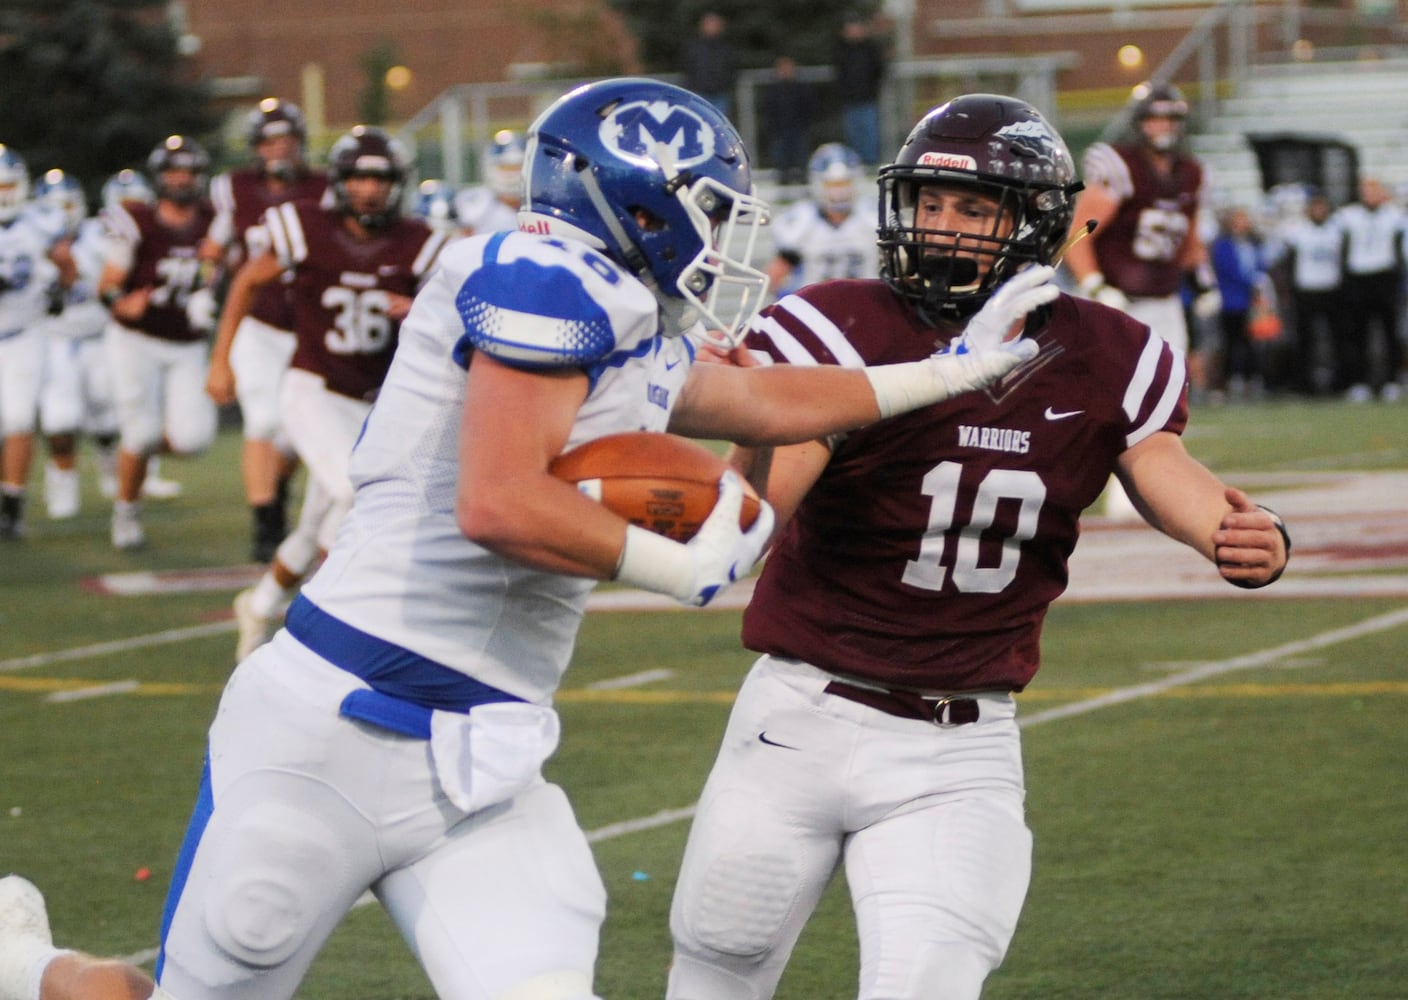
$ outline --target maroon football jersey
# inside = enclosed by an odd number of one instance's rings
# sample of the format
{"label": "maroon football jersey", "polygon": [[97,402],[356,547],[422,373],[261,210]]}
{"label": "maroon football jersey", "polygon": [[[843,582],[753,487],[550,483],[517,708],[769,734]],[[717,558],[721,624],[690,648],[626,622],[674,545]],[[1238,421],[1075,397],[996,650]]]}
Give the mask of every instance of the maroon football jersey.
{"label": "maroon football jersey", "polygon": [[198,252],[214,214],[208,202],[199,203],[190,223],[178,228],[169,228],[158,220],[155,206],[133,201],[105,210],[105,220],[113,234],[133,247],[133,262],[121,289],[124,293],[146,287],[153,288],[145,313],[136,321],[117,321],[123,325],[161,339],[184,342],[202,340],[205,334],[192,328],[187,317],[186,307],[189,296],[200,284],[201,265]]}
{"label": "maroon football jersey", "polygon": [[[1022,689],[1038,669],[1040,628],[1048,606],[1067,585],[1067,563],[1079,535],[1079,515],[1103,490],[1121,452],[1158,430],[1181,433],[1187,419],[1183,359],[1143,325],[1116,311],[1064,294],[1051,305],[1036,337],[1041,353],[992,387],[875,423],[838,439],[829,463],[777,540],[744,617],[743,641],[746,647],[887,685],[932,690]],[[950,335],[927,325],[881,281],[839,281],[809,287],[765,309],[751,324],[747,345],[779,362],[872,365],[924,359]]]}
{"label": "maroon football jersey", "polygon": [[[1107,183],[1116,196],[1124,195],[1113,218],[1099,229],[1095,242],[1096,259],[1107,282],[1132,297],[1166,297],[1178,291],[1182,280],[1178,254],[1196,220],[1202,183],[1202,168],[1194,158],[1176,153],[1169,173],[1157,171],[1144,149],[1132,145],[1099,148],[1094,147],[1086,154],[1085,165],[1086,183]],[[1118,159],[1109,159],[1111,148]],[[1116,175],[1107,179],[1105,173]]]}
{"label": "maroon football jersey", "polygon": [[[302,171],[287,185],[277,191],[269,187],[260,168],[251,166],[230,171],[212,182],[211,196],[219,217],[213,229],[223,241],[240,241],[242,259],[248,260],[261,255],[269,250],[269,237],[262,223],[267,209],[286,202],[306,200],[315,202],[322,198],[327,188],[326,176],[320,172]],[[278,329],[289,330],[293,329],[293,310],[289,289],[284,284],[269,284],[259,288],[249,315]]]}
{"label": "maroon football jersey", "polygon": [[398,340],[399,323],[388,316],[388,293],[413,296],[447,238],[419,220],[401,218],[362,241],[347,231],[342,214],[312,202],[291,202],[270,210],[265,217],[273,248],[293,276],[294,328],[297,340],[291,366],[322,376],[328,390],[357,399],[371,400],[383,382]]}

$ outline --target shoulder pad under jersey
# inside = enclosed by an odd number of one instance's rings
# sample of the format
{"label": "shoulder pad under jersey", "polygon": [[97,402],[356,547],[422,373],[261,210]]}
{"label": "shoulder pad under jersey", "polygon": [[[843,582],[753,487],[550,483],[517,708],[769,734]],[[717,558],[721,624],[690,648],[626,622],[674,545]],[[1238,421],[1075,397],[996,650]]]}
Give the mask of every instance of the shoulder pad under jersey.
{"label": "shoulder pad under jersey", "polygon": [[1082,159],[1082,175],[1087,186],[1099,186],[1107,188],[1121,201],[1133,192],[1133,182],[1129,166],[1120,152],[1113,145],[1097,141],[1088,148]]}
{"label": "shoulder pad under jersey", "polygon": [[[530,368],[580,367],[595,364],[619,350],[631,350],[658,331],[658,308],[655,298],[645,286],[599,252],[581,243],[512,231],[452,244],[442,260],[442,267],[470,266],[455,292],[455,308],[471,346],[511,365]],[[482,250],[482,254],[469,255],[470,248]]]}

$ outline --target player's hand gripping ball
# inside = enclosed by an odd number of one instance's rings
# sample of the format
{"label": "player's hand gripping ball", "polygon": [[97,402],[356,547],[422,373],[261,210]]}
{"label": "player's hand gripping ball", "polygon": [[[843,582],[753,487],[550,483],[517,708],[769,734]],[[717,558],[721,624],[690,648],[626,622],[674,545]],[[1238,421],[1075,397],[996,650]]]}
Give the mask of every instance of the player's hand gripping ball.
{"label": "player's hand gripping ball", "polygon": [[[580,492],[599,502],[630,523],[679,542],[690,541],[718,501],[718,479],[730,467],[724,459],[700,443],[675,435],[653,432],[629,432],[602,437],[565,452],[551,462],[550,473],[577,486]],[[760,508],[758,494],[745,482],[739,525],[746,530],[756,520]]]}

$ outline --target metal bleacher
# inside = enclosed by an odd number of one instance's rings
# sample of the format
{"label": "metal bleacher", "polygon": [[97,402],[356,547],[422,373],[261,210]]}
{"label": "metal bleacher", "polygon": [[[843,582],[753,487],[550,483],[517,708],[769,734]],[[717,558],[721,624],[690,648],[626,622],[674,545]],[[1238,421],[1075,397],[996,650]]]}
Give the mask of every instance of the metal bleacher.
{"label": "metal bleacher", "polygon": [[1221,204],[1255,205],[1261,197],[1262,179],[1248,136],[1282,134],[1333,139],[1347,143],[1358,152],[1360,176],[1375,176],[1400,192],[1408,188],[1408,55],[1376,56],[1340,61],[1265,64],[1250,68],[1233,93],[1219,102],[1217,113],[1191,137],[1191,147],[1209,170],[1211,191]]}

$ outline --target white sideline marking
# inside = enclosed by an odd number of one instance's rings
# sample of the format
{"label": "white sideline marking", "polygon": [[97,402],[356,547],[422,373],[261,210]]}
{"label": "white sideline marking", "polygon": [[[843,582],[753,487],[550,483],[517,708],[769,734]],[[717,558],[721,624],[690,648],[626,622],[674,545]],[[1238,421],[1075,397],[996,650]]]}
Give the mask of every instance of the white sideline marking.
{"label": "white sideline marking", "polygon": [[1389,629],[1408,623],[1408,609],[1401,609],[1344,627],[1268,649],[1195,667],[1156,681],[1115,690],[1093,698],[1071,703],[1019,718],[1019,725],[1025,727],[1056,719],[1067,718],[1161,693],[1171,689],[1240,670],[1263,666],[1276,661]]}

